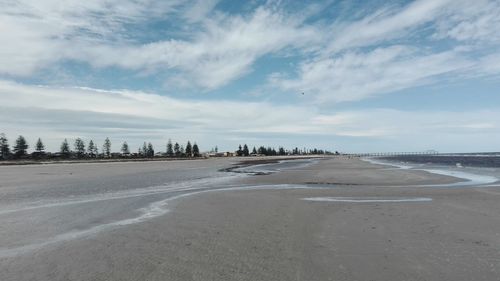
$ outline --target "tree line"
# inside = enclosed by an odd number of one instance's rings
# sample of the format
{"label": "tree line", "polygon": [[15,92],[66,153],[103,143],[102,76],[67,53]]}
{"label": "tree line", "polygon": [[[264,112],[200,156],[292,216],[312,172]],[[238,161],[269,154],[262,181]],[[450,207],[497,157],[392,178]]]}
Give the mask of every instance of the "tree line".
{"label": "tree line", "polygon": [[[335,154],[333,153],[329,151],[315,148],[314,149],[310,149],[302,148],[304,149],[295,148],[291,150],[288,150],[283,147],[280,147],[276,150],[275,148],[269,147],[261,146],[257,148],[255,147],[250,151],[247,144],[242,145],[240,144],[236,153],[237,156],[249,156],[253,155],[274,156],[297,155],[310,155],[331,154]],[[339,153],[337,152],[334,153],[337,154]]]}
{"label": "tree line", "polygon": [[175,142],[175,144],[169,139],[166,145],[166,153],[155,153],[154,147],[151,142],[145,143],[139,147],[137,153],[131,153],[128,143],[126,141],[121,144],[120,153],[112,153],[112,144],[109,138],[106,138],[100,152],[98,147],[92,139],[86,144],[84,140],[80,138],[75,139],[72,149],[67,139],[64,139],[60,146],[59,151],[55,153],[47,152],[44,144],[40,137],[36,142],[33,153],[29,154],[28,151],[29,145],[25,138],[21,135],[16,139],[15,144],[11,150],[7,137],[2,132],[0,135],[0,159],[6,160],[11,159],[26,159],[31,158],[35,159],[52,158],[121,158],[125,157],[146,158],[151,158],[159,156],[167,157],[188,158],[199,157],[201,156],[199,147],[196,142],[192,144],[189,140],[185,146]]}
{"label": "tree line", "polygon": [[[138,148],[137,153],[131,153],[129,145],[126,141],[121,144],[120,153],[112,153],[112,144],[109,138],[105,138],[101,151],[92,139],[86,144],[84,140],[80,138],[76,138],[71,146],[67,139],[64,139],[60,146],[59,152],[54,153],[46,152],[44,144],[40,138],[37,140],[32,153],[28,155],[28,150],[29,146],[26,140],[22,135],[17,138],[12,149],[10,148],[7,137],[2,133],[0,136],[0,160],[17,159],[31,159],[58,158],[74,158],[78,159],[87,158],[145,158],[164,157],[187,158],[201,157],[199,148],[197,144],[187,141],[186,146],[182,145],[177,142],[173,143],[170,138],[166,145],[166,152],[160,153],[155,153],[155,149],[151,142],[144,142],[142,146]],[[296,147],[290,150],[280,146],[278,149],[264,146],[254,147],[251,151],[247,144],[239,146],[233,155],[240,156],[271,156],[304,155],[338,154],[338,152],[333,153],[329,151],[315,148],[313,149],[300,149]],[[218,148],[211,150],[217,154]]]}

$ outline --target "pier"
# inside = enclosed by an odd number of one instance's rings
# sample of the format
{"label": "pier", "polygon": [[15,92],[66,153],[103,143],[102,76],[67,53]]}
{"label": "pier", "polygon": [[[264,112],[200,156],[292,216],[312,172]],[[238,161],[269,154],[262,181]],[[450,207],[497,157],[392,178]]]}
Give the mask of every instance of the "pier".
{"label": "pier", "polygon": [[416,152],[382,152],[362,153],[345,153],[342,155],[357,157],[387,157],[396,156],[417,155],[438,155],[439,153],[438,151],[432,150],[428,150],[430,151]]}

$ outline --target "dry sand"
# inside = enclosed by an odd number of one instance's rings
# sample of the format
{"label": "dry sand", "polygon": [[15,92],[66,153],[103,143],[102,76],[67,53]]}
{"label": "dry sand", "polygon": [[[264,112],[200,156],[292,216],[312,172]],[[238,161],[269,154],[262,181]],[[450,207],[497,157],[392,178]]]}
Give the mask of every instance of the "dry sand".
{"label": "dry sand", "polygon": [[[69,241],[13,259],[0,260],[0,280],[278,280],[500,280],[500,189],[492,187],[465,187],[461,188],[419,187],[414,185],[449,183],[458,179],[417,171],[392,169],[354,159],[328,159],[311,166],[268,175],[240,178],[236,183],[257,185],[313,183],[309,189],[247,190],[202,193],[178,200],[169,213],[149,221],[111,230],[91,237]],[[317,202],[301,200],[309,197],[408,198],[432,198],[429,202],[354,203],[344,202]]]}

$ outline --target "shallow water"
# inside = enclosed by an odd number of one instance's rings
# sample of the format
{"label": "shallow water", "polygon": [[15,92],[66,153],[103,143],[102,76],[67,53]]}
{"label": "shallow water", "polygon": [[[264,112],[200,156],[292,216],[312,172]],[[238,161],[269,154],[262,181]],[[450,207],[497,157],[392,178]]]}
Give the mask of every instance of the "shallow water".
{"label": "shallow water", "polygon": [[311,165],[319,162],[321,160],[315,159],[302,159],[298,160],[281,160],[276,163],[271,163],[254,165],[246,166],[234,169],[232,170],[235,172],[251,174],[269,174],[292,169],[299,169],[307,167]]}
{"label": "shallow water", "polygon": [[498,183],[500,180],[500,169],[495,167],[462,167],[421,163],[396,162],[377,158],[364,158],[364,160],[374,164],[389,165],[399,169],[424,171],[436,174],[449,176],[461,179],[463,179],[463,181],[455,183],[427,185],[419,185],[422,186],[449,187],[482,186],[487,186]]}
{"label": "shallow water", "polygon": [[419,197],[310,197],[301,199],[306,201],[321,202],[336,202],[357,203],[394,203],[417,202],[431,202],[433,198]]}
{"label": "shallow water", "polygon": [[[169,212],[170,204],[176,200],[202,193],[257,189],[281,189],[310,188],[302,185],[239,186],[232,183],[235,179],[248,176],[246,170],[238,173],[216,172],[218,167],[207,169],[196,169],[197,163],[189,163],[194,166],[187,169],[191,172],[186,173],[186,166],[180,172],[172,171],[168,173],[148,173],[149,182],[165,182],[164,184],[139,187],[142,177],[130,175],[126,176],[130,181],[127,186],[103,186],[100,178],[89,178],[82,182],[77,180],[69,184],[65,181],[49,180],[42,184],[50,187],[28,186],[20,186],[17,192],[10,193],[8,198],[24,197],[15,203],[3,204],[0,208],[0,258],[6,258],[24,254],[62,242],[90,236],[116,228],[152,220]],[[251,166],[247,167],[249,176],[256,170],[268,173],[288,169],[307,166],[316,162],[300,160],[296,162],[286,161],[270,164],[261,164],[255,169]],[[115,177],[120,184],[123,176],[108,174],[105,182],[109,185]],[[91,185],[101,183],[101,189]],[[44,170],[58,168],[54,167],[43,167]],[[26,193],[32,196],[27,198]]]}

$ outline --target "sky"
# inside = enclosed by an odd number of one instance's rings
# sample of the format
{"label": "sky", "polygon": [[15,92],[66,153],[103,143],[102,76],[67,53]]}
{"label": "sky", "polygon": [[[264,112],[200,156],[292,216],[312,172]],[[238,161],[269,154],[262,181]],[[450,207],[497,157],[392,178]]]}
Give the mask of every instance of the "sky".
{"label": "sky", "polygon": [[0,131],[6,134],[12,146],[17,135],[24,135],[32,147],[40,136],[49,150],[57,151],[63,139],[73,140],[78,137],[101,144],[109,136],[116,152],[125,140],[134,152],[144,141],[153,143],[157,151],[165,150],[167,139],[184,144],[189,140],[198,143],[202,152],[218,146],[220,150],[234,151],[240,143],[255,146],[314,147],[345,152],[420,151],[461,152],[500,151],[500,10],[500,1],[496,0],[337,1],[280,1],[180,0],[164,1],[142,0],[0,0]]}

